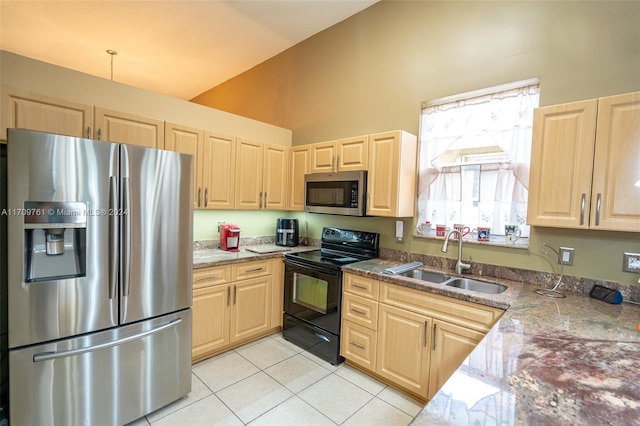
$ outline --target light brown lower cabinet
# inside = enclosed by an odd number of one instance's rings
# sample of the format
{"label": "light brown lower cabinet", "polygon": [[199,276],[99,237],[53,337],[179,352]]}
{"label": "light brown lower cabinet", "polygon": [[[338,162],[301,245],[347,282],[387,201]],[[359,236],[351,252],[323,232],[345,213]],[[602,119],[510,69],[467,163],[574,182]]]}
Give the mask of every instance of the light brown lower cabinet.
{"label": "light brown lower cabinet", "polygon": [[272,287],[274,279],[282,279],[279,266],[283,259],[269,259],[209,268],[199,269],[194,272],[192,351],[192,361],[196,362],[250,341],[267,334],[281,326],[273,314],[274,304],[271,300],[274,296]]}
{"label": "light brown lower cabinet", "polygon": [[351,274],[345,274],[342,313],[342,328],[341,355],[351,364],[360,368],[406,392],[425,401],[431,398],[471,352],[502,314],[502,310],[434,294]]}
{"label": "light brown lower cabinet", "polygon": [[433,323],[431,318],[402,309],[380,304],[379,313],[378,339],[376,373],[409,391],[421,396],[426,396],[428,391],[430,359],[429,332]]}
{"label": "light brown lower cabinet", "polygon": [[431,362],[432,368],[429,375],[429,389],[428,398],[431,399],[435,394],[462,363],[478,344],[485,334],[477,331],[451,324],[447,322],[438,320],[433,320],[433,327],[431,357]]}

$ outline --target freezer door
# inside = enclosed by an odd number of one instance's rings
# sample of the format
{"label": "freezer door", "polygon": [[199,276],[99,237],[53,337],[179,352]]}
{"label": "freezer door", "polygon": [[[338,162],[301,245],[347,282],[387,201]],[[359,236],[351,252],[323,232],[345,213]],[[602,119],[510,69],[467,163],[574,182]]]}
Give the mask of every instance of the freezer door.
{"label": "freezer door", "polygon": [[187,394],[191,389],[191,308],[177,313],[138,323],[63,341],[9,351],[10,369],[10,423],[16,425],[122,425],[141,417]]}
{"label": "freezer door", "polygon": [[[11,348],[57,339],[108,328],[118,324],[117,265],[111,236],[117,228],[117,217],[109,214],[116,197],[118,169],[118,145],[89,140],[9,128],[7,149],[8,161],[8,276],[9,344]],[[48,253],[45,232],[50,226],[55,238],[56,226],[67,226],[59,246],[52,244],[53,253]],[[83,224],[84,228],[73,228]]]}
{"label": "freezer door", "polygon": [[191,306],[192,299],[193,239],[192,211],[193,199],[193,156],[169,151],[150,149],[129,145],[121,145],[121,208],[123,213],[121,225],[121,297],[120,320],[124,324],[164,314]]}

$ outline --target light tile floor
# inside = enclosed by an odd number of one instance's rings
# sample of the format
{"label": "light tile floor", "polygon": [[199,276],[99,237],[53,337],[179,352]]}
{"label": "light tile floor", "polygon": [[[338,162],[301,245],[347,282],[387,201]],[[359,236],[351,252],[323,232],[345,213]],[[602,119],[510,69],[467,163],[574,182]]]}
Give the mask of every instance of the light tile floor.
{"label": "light tile floor", "polygon": [[314,425],[408,425],[422,408],[423,404],[344,364],[333,366],[283,339],[282,334],[274,334],[194,365],[192,369],[192,391],[185,397],[132,423],[136,426],[149,425],[155,426],[174,425]]}

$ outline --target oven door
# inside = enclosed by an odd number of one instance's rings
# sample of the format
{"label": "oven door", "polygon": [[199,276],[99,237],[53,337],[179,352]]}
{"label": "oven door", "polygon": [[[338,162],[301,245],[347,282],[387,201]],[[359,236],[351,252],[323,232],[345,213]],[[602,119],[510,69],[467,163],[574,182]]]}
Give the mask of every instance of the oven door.
{"label": "oven door", "polygon": [[339,334],[340,328],[341,298],[342,287],[341,282],[341,271],[322,268],[303,264],[290,259],[285,259],[284,310],[287,314],[335,334]]}

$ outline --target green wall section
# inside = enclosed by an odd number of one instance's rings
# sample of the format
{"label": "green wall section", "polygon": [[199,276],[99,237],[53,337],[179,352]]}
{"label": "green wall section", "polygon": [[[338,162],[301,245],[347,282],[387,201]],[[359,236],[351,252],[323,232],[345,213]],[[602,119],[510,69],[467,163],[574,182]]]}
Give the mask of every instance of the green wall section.
{"label": "green wall section", "polygon": [[298,218],[300,215],[293,212],[258,210],[194,210],[194,241],[205,240],[219,239],[219,234],[217,228],[218,221],[239,225],[241,229],[241,237],[271,236],[275,236],[276,222],[277,218],[286,217]]}

